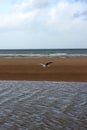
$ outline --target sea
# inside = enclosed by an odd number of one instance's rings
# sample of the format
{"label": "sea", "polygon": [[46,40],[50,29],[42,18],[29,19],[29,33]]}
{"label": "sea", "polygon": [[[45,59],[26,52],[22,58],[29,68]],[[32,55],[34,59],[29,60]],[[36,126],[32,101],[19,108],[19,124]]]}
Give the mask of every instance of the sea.
{"label": "sea", "polygon": [[[8,80],[9,81],[4,80],[0,80],[0,130],[87,130],[87,82],[65,82],[45,81],[28,81],[24,80],[20,81],[16,81]],[[33,50],[35,49],[31,50],[0,50],[0,58],[26,58],[26,57],[30,58],[35,57],[35,58],[42,57],[57,58],[78,57],[87,57],[87,49],[41,49]]]}
{"label": "sea", "polygon": [[56,58],[54,57],[58,58],[62,58],[73,57],[87,57],[87,49],[17,49],[5,50],[1,49],[3,50],[0,50],[0,58],[20,58],[20,57],[24,58],[22,57],[26,58],[30,58],[35,57],[35,58],[39,57]]}

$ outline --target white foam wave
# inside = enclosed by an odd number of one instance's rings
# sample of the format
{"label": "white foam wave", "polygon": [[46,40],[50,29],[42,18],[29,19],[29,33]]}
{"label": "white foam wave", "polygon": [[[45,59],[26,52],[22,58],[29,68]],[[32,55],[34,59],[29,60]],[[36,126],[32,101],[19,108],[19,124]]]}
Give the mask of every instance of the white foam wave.
{"label": "white foam wave", "polygon": [[87,57],[87,54],[78,54],[74,53],[76,54],[68,53],[30,53],[26,54],[22,53],[24,54],[0,54],[0,57],[4,58],[8,58],[15,57],[13,58],[26,57],[66,57],[64,58],[69,57]]}

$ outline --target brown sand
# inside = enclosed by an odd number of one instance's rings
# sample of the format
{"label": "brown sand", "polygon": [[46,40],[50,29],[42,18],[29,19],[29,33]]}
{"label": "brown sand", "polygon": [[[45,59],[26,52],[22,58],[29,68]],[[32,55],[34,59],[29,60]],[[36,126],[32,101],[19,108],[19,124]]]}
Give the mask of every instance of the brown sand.
{"label": "brown sand", "polygon": [[[0,59],[0,80],[35,80],[42,81],[40,80],[53,81],[76,81],[83,82],[81,81],[87,82],[87,58],[16,58],[6,59],[2,58],[4,59]],[[54,62],[48,67],[44,68],[39,64],[41,63],[45,63],[49,61],[50,61]]]}

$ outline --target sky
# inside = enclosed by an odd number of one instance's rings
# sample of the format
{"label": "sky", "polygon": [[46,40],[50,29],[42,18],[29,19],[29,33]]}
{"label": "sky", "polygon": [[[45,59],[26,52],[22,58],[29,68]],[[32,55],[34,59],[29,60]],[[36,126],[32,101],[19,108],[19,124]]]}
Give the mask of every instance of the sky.
{"label": "sky", "polygon": [[0,0],[0,49],[39,49],[64,48],[87,48],[87,0]]}

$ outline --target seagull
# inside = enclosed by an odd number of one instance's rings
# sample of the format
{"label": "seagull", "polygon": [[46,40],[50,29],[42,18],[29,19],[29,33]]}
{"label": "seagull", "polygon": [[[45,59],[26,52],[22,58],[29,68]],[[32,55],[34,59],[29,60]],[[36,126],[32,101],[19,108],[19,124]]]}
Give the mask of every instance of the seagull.
{"label": "seagull", "polygon": [[50,64],[54,62],[48,62],[44,64],[41,63],[40,65],[43,67],[46,67]]}

